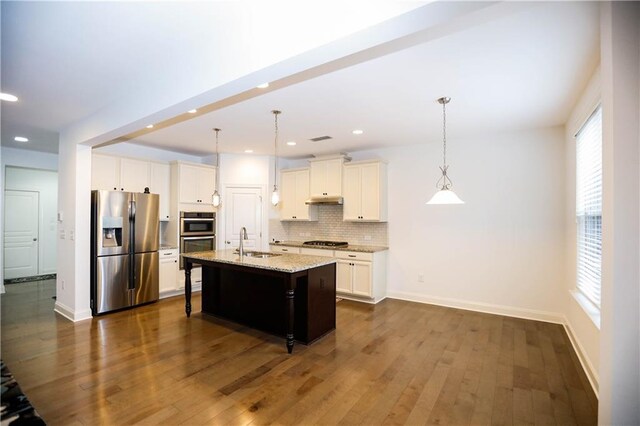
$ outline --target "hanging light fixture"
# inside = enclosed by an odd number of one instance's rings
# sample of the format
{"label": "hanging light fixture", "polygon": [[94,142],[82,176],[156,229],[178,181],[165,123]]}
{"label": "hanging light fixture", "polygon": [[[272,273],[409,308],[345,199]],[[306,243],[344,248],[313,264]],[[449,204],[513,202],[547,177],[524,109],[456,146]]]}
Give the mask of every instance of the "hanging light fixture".
{"label": "hanging light fixture", "polygon": [[450,102],[451,98],[447,97],[442,97],[436,100],[443,106],[443,166],[439,168],[442,172],[442,175],[435,185],[439,189],[426,204],[464,204],[464,202],[451,190],[452,182],[447,174],[448,167],[446,160],[446,105]]}
{"label": "hanging light fixture", "polygon": [[216,177],[214,189],[214,192],[212,196],[212,205],[217,208],[221,203],[221,197],[217,189],[218,184],[219,180],[219,148],[218,150],[219,142],[219,131],[222,130],[218,128],[214,128],[216,140]]}
{"label": "hanging light fixture", "polygon": [[272,110],[275,120],[275,129],[274,152],[275,159],[274,162],[274,187],[271,198],[271,202],[273,206],[277,206],[279,202],[280,198],[277,185],[278,161],[277,145],[278,141],[278,115],[282,113],[278,110]]}

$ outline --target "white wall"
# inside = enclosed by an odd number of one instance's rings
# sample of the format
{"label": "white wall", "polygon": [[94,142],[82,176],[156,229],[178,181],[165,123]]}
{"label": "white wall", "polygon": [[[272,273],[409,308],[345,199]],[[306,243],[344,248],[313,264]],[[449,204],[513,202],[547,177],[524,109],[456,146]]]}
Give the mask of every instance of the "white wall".
{"label": "white wall", "polygon": [[603,2],[601,7],[602,102],[603,114],[603,207],[602,234],[603,242],[601,323],[599,424],[640,424],[640,323],[640,132],[640,25],[640,2]]}
{"label": "white wall", "polygon": [[[499,135],[495,134],[480,136],[471,140],[449,139],[448,144],[449,171],[456,192],[467,204],[441,206],[425,205],[435,191],[442,154],[442,144],[435,143],[352,153],[353,160],[378,157],[388,161],[389,209],[389,238],[388,295],[393,297],[558,322],[562,321],[559,298],[564,282],[564,137],[562,127]],[[424,274],[424,282],[418,282],[418,274]]]}
{"label": "white wall", "polygon": [[[0,235],[3,240],[4,236],[3,230],[4,218],[4,198],[5,172],[6,166],[11,166],[50,170],[57,170],[58,164],[58,156],[55,154],[41,152],[30,150],[26,150],[7,147],[0,148],[0,170],[3,192],[0,203]],[[3,259],[3,255],[0,255],[0,293],[4,293],[4,288]],[[4,242],[0,246],[4,251]]]}
{"label": "white wall", "polygon": [[49,170],[58,170],[58,155],[56,154],[42,152],[24,149],[19,149],[7,147],[1,147],[3,176],[5,166],[11,166]]}
{"label": "white wall", "polygon": [[38,239],[39,243],[38,258],[38,274],[50,274],[56,272],[57,252],[56,242],[57,228],[56,214],[57,210],[57,172],[44,170],[13,167],[5,168],[5,189],[14,190],[35,191],[39,193],[39,222]]}
{"label": "white wall", "polygon": [[599,385],[599,377],[598,370],[600,362],[600,312],[576,290],[576,278],[577,258],[576,249],[577,233],[575,215],[576,185],[576,150],[575,135],[601,101],[601,69],[597,69],[585,88],[580,98],[574,107],[565,126],[565,195],[565,222],[566,282],[561,295],[566,324],[571,338],[578,349],[578,353],[594,388],[597,394]]}

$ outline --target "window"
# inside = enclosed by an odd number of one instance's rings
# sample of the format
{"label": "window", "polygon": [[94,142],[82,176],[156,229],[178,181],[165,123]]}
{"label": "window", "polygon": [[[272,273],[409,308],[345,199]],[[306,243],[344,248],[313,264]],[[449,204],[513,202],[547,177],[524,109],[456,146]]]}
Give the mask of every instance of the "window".
{"label": "window", "polygon": [[602,221],[602,113],[600,105],[576,135],[576,212],[577,234],[577,288],[591,301],[600,308],[601,278]]}

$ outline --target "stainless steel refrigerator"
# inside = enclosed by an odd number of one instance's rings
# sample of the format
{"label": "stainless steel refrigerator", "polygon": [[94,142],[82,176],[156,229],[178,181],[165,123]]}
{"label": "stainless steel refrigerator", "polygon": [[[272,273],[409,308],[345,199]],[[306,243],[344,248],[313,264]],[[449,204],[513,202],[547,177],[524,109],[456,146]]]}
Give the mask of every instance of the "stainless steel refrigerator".
{"label": "stainless steel refrigerator", "polygon": [[91,214],[92,220],[91,249],[91,307],[93,315],[96,315],[159,300],[159,198],[158,194],[135,193],[99,190],[92,192]]}

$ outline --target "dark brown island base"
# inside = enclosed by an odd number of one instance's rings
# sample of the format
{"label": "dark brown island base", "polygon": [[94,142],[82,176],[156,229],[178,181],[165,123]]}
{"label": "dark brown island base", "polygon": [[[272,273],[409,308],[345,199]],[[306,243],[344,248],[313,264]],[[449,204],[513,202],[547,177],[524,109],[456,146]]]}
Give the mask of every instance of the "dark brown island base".
{"label": "dark brown island base", "polygon": [[216,251],[196,252],[183,255],[185,266],[185,310],[188,318],[191,312],[191,270],[194,263],[202,265],[202,313],[226,319],[286,338],[287,352],[292,352],[295,341],[308,345],[335,329],[336,321],[336,269],[335,260],[325,257],[290,254],[249,252],[241,258],[235,250],[218,250]]}

